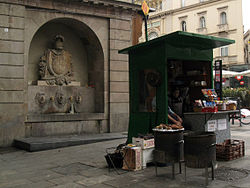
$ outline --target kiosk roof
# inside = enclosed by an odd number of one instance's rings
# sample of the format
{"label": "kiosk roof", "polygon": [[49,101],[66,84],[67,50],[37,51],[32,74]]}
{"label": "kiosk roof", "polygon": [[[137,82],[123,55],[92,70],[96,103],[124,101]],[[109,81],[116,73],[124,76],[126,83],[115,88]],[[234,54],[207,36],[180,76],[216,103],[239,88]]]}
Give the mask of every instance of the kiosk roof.
{"label": "kiosk roof", "polygon": [[176,31],[176,32],[171,33],[146,42],[135,45],[121,50],[119,50],[119,53],[127,54],[131,51],[133,51],[145,48],[162,43],[166,43],[172,46],[180,48],[195,48],[201,50],[205,50],[212,49],[231,44],[236,42],[232,40],[210,36],[192,33],[180,31]]}

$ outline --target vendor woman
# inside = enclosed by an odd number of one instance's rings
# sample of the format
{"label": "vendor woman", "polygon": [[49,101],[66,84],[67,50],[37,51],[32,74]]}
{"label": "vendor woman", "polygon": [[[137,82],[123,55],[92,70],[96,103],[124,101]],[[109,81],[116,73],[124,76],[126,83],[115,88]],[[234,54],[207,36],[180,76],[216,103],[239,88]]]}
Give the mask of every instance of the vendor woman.
{"label": "vendor woman", "polygon": [[182,118],[179,117],[181,116],[179,116],[174,112],[172,110],[168,105],[168,123],[171,124],[175,124],[181,126],[183,122]]}
{"label": "vendor woman", "polygon": [[171,95],[169,96],[168,101],[169,106],[172,108],[175,113],[182,117],[183,113],[183,109],[185,105],[184,104],[188,103],[187,97],[188,99],[188,93],[189,89],[188,88],[184,88],[181,93],[180,88],[174,88],[174,89]]}

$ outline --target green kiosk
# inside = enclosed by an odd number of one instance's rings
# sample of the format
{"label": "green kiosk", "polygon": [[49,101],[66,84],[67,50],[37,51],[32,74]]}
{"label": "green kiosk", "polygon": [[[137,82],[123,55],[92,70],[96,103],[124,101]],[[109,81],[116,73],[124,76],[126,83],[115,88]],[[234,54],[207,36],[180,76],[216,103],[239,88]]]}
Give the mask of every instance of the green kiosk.
{"label": "green kiosk", "polygon": [[[213,49],[216,48],[234,43],[234,41],[226,39],[179,31],[173,33],[118,51],[123,54],[129,54],[129,72],[130,106],[130,111],[128,135],[127,143],[131,143],[132,137],[136,137],[140,134],[146,134],[151,133],[153,128],[161,123],[168,123],[168,98],[175,87],[188,88],[189,98],[189,106],[192,106],[192,102],[197,99],[201,99],[203,95],[202,96],[201,88],[213,88]],[[186,109],[184,110],[188,111],[191,109]]]}

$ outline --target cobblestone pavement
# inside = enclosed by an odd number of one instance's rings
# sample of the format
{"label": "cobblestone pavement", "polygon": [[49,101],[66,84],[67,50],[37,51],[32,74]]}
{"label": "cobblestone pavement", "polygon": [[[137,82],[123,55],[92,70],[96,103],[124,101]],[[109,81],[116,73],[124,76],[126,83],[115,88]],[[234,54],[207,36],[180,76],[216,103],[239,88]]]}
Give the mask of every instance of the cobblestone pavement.
{"label": "cobblestone pavement", "polygon": [[[158,167],[159,176],[155,176],[154,166],[151,166],[141,171],[133,172],[119,171],[123,174],[119,175],[113,171],[109,172],[104,157],[106,148],[118,145],[125,142],[125,139],[111,141],[51,150],[32,153],[11,148],[5,149],[0,149],[0,188],[44,188],[48,187],[67,188],[84,188],[82,187],[99,188],[125,187],[136,188],[151,188],[166,187],[173,188],[182,187],[184,188],[205,187],[204,169],[195,169],[187,168],[187,180],[185,183],[184,174],[176,175],[176,180],[171,180],[171,167]],[[242,139],[246,141],[246,157],[228,162],[219,162],[218,168],[230,168],[242,170],[250,173],[250,136],[250,126],[239,127],[237,123],[231,128],[233,138]],[[246,175],[243,179],[232,181],[224,181],[217,179],[214,181],[209,181],[209,187],[220,188],[244,188],[250,188],[250,175]]]}

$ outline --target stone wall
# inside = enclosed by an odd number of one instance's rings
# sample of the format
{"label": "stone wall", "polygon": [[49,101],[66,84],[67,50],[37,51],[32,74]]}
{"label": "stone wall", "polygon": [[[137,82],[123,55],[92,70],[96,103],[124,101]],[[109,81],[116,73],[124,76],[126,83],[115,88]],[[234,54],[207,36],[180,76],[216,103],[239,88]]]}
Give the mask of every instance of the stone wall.
{"label": "stone wall", "polygon": [[[0,68],[0,147],[11,145],[13,139],[28,136],[41,136],[61,134],[74,134],[89,133],[126,131],[128,127],[129,107],[128,56],[118,54],[118,50],[132,45],[132,41],[138,41],[132,36],[133,28],[133,18],[138,10],[140,10],[140,6],[115,1],[104,3],[98,1],[68,2],[58,0],[54,1],[50,0],[32,0],[28,1],[24,0],[3,0],[0,4]],[[28,89],[30,82],[28,75],[33,75],[29,73],[29,55],[32,38],[35,34],[42,26],[50,21],[58,18],[76,20],[85,24],[87,28],[93,31],[99,40],[102,50],[98,52],[104,56],[104,65],[103,69],[97,66],[90,68],[92,72],[91,78],[99,78],[103,73],[103,104],[103,112],[88,114],[79,114],[59,116],[49,116],[51,115],[40,116],[28,114]],[[94,45],[90,45],[91,47],[86,49],[85,53],[90,53]],[[74,21],[69,23],[66,24],[72,24],[72,27],[78,27]],[[93,54],[90,60],[94,60],[97,57]],[[96,100],[102,100],[97,94]],[[85,31],[80,29],[79,34]],[[90,40],[92,36],[87,36]],[[86,76],[83,80],[87,80]]]}
{"label": "stone wall", "polygon": [[130,20],[114,19],[110,19],[110,132],[121,131],[126,131],[128,126],[129,104],[129,87],[128,60],[128,56],[123,54],[117,55],[119,50],[132,45],[132,32],[131,34],[132,27],[132,23]]}
{"label": "stone wall", "polygon": [[0,3],[0,13],[1,11],[0,20],[0,97],[0,146],[10,145],[13,139],[19,137],[24,137],[24,115],[27,107],[24,103],[25,92],[24,91],[24,37],[25,17],[24,19],[25,14],[23,6]]}

